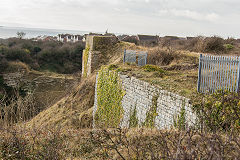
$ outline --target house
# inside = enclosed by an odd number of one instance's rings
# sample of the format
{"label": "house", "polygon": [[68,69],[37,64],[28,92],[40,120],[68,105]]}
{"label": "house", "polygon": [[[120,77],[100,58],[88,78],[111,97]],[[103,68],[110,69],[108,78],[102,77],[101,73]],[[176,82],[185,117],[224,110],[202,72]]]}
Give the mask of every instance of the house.
{"label": "house", "polygon": [[83,40],[83,36],[81,35],[74,35],[73,43],[74,42],[82,41]]}
{"label": "house", "polygon": [[159,36],[145,35],[137,35],[137,38],[139,42],[139,44],[144,45],[155,45],[159,43]]}
{"label": "house", "polygon": [[51,36],[43,35],[44,36],[39,36],[35,38],[34,37],[34,41],[56,41],[59,39],[55,36]]}
{"label": "house", "polygon": [[133,35],[131,36],[128,35],[124,37],[124,39],[123,37],[121,41],[133,43],[138,44],[139,42],[139,41],[138,37]]}
{"label": "house", "polygon": [[128,35],[119,35],[116,37],[120,40],[118,41],[122,41],[124,38],[130,36]]}
{"label": "house", "polygon": [[191,40],[197,38],[195,37],[187,37],[187,40]]}
{"label": "house", "polygon": [[166,36],[164,37],[163,38],[163,39],[172,40],[179,40],[180,38],[176,36]]}
{"label": "house", "polygon": [[83,36],[79,35],[64,34],[58,34],[58,41],[65,42],[71,42],[76,43],[74,42],[82,41],[83,40]]}

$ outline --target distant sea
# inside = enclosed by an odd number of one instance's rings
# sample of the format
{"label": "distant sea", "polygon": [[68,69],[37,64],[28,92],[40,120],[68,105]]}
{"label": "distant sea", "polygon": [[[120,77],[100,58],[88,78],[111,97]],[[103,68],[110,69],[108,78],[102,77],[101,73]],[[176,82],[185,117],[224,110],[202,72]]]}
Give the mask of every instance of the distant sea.
{"label": "distant sea", "polygon": [[52,36],[57,36],[59,34],[66,34],[64,33],[73,34],[78,34],[82,35],[90,32],[86,31],[80,31],[68,30],[64,30],[46,29],[31,28],[15,27],[10,27],[0,26],[0,38],[6,39],[7,38],[14,37],[18,36],[15,34],[18,32],[25,32],[26,34],[25,38],[34,38],[38,36],[45,36],[43,35]]}

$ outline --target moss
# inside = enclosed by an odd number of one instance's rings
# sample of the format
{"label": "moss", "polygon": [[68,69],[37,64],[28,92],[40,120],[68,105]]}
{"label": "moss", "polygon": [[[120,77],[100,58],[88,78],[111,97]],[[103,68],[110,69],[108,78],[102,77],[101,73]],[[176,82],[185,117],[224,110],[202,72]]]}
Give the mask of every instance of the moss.
{"label": "moss", "polygon": [[101,50],[107,45],[111,44],[111,39],[109,37],[99,36],[95,36],[94,38],[93,36],[93,41],[94,47],[93,45],[93,50]]}
{"label": "moss", "polygon": [[87,77],[88,67],[87,63],[88,63],[89,52],[90,50],[90,46],[88,45],[83,53],[83,57],[84,65],[83,77]]}
{"label": "moss", "polygon": [[161,73],[165,73],[165,71],[158,66],[154,65],[146,65],[144,66],[143,67],[144,71],[151,72],[155,72],[156,71]]}
{"label": "moss", "polygon": [[154,128],[155,126],[155,119],[158,114],[157,113],[157,100],[159,96],[160,95],[155,95],[154,97],[153,95],[152,102],[152,106],[151,106],[149,111],[147,113],[145,121],[143,124],[143,126],[151,128]]}
{"label": "moss", "polygon": [[96,123],[96,126],[102,128],[115,128],[119,127],[120,122],[123,116],[123,114],[122,99],[125,93],[125,92],[122,88],[121,80],[120,79],[118,75],[118,71],[114,70],[110,71],[107,67],[103,66],[100,70],[98,75],[97,94],[98,95],[97,102],[97,110],[95,119]]}

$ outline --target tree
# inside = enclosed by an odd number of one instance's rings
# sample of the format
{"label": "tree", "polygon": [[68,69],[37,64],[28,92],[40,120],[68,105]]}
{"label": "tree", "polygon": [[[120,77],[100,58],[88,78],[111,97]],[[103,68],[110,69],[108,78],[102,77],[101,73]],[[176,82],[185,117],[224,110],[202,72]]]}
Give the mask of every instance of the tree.
{"label": "tree", "polygon": [[27,33],[20,31],[22,32],[17,32],[17,37],[20,39],[22,39],[26,34]]}

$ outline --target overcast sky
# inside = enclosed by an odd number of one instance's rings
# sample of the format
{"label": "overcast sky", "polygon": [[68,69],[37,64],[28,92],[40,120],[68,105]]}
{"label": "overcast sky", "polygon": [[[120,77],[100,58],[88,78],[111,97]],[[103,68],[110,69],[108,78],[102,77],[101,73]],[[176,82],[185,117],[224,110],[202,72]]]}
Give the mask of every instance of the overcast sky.
{"label": "overcast sky", "polygon": [[137,33],[148,34],[157,34],[161,36],[168,35],[187,36],[208,35],[218,35],[224,37],[233,36],[231,37],[240,38],[240,0],[0,0],[0,25],[17,26],[43,28],[62,29],[88,31],[104,31],[107,29],[111,32],[135,34]]}

